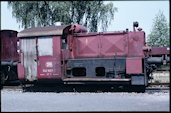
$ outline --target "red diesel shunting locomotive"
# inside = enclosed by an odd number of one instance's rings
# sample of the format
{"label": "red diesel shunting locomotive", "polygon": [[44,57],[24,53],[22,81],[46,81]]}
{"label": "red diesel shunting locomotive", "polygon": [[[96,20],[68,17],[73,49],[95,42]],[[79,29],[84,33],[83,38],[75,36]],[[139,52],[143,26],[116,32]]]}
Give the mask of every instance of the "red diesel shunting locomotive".
{"label": "red diesel shunting locomotive", "polygon": [[18,32],[14,30],[1,30],[1,72],[0,70],[1,76],[1,84],[3,84],[7,81],[17,80],[18,79],[17,74],[17,64],[18,60],[17,45],[17,34]]}
{"label": "red diesel shunting locomotive", "polygon": [[[154,61],[156,60],[154,59],[147,60],[151,52],[152,48],[145,46],[145,32],[139,27],[136,32],[136,27],[138,27],[138,22],[134,22],[133,27],[133,31],[111,32],[101,33],[87,33],[87,29],[83,26],[76,24],[71,25],[67,26],[53,26],[38,28],[32,28],[24,30],[18,33],[19,41],[20,45],[18,69],[18,76],[20,80],[25,81],[52,81],[57,83],[59,81],[67,83],[71,82],[74,83],[81,83],[88,84],[95,83],[99,84],[103,83],[108,84],[125,84],[140,87],[144,89],[148,84],[149,76],[152,71],[154,67],[147,62]],[[170,58],[165,61],[169,62]]]}

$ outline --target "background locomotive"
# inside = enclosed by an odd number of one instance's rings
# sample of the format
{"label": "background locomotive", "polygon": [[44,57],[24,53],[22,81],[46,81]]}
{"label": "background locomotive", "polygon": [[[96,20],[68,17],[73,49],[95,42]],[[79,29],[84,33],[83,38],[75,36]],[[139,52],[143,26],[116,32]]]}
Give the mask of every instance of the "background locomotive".
{"label": "background locomotive", "polygon": [[160,66],[163,62],[167,63],[170,62],[169,54],[169,50],[166,50],[165,57],[161,56],[153,58],[153,48],[146,46],[145,37],[145,32],[140,28],[136,29],[138,26],[138,22],[134,22],[133,27],[133,31],[128,31],[128,30],[117,32],[111,32],[87,33],[87,29],[83,26],[76,24],[65,26],[56,26],[42,27],[26,29],[18,33],[19,43],[19,49],[18,78],[23,82],[28,81],[32,82],[36,81],[41,82],[58,82],[80,84],[115,84],[135,86],[144,91],[146,86],[148,85],[148,80],[150,79],[150,75],[156,67],[157,62]]}
{"label": "background locomotive", "polygon": [[18,58],[17,47],[17,39],[18,41],[17,34],[18,32],[14,30],[1,30],[1,72],[0,70],[1,76],[1,85],[8,81],[18,80],[17,69]]}

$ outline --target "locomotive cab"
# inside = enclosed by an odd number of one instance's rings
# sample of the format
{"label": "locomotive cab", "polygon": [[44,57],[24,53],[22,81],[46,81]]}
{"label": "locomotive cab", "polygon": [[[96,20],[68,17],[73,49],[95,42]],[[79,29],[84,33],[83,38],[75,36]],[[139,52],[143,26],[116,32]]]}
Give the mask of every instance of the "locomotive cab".
{"label": "locomotive cab", "polygon": [[63,76],[62,77],[61,64],[61,41],[62,31],[65,26],[48,26],[50,27],[36,28],[32,28],[21,31],[18,35],[20,44],[20,50],[19,55],[20,59],[18,65],[18,70],[19,74],[18,75],[20,80],[25,81],[33,82],[36,81],[46,81],[61,80]]}

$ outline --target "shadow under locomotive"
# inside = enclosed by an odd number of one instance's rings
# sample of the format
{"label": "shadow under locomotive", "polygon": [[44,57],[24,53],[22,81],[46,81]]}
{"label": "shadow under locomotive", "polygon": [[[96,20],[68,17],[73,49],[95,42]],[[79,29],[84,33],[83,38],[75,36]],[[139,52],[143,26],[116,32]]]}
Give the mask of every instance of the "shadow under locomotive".
{"label": "shadow under locomotive", "polygon": [[78,93],[85,92],[91,92],[95,93],[108,92],[136,92],[141,93],[145,92],[145,87],[141,87],[137,88],[136,86],[134,87],[135,86],[125,85],[119,85],[103,84],[98,85],[100,84],[47,84],[49,85],[45,84],[34,84],[36,85],[27,86],[23,86],[23,92],[54,92],[58,93],[67,92],[80,92]]}

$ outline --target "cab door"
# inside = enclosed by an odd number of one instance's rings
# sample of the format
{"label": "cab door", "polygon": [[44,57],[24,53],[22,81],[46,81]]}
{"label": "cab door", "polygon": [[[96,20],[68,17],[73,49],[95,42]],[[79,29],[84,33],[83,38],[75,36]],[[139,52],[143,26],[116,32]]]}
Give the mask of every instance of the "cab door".
{"label": "cab door", "polygon": [[37,80],[37,59],[36,44],[36,38],[23,38],[25,39],[21,39],[21,63],[24,67],[24,71],[25,79],[31,81]]}
{"label": "cab door", "polygon": [[61,73],[60,75],[61,70],[60,49],[61,45],[60,47],[60,37],[54,37],[50,36],[48,37],[39,37],[37,43],[38,59],[37,58],[38,66],[38,79],[56,79],[61,78]]}

